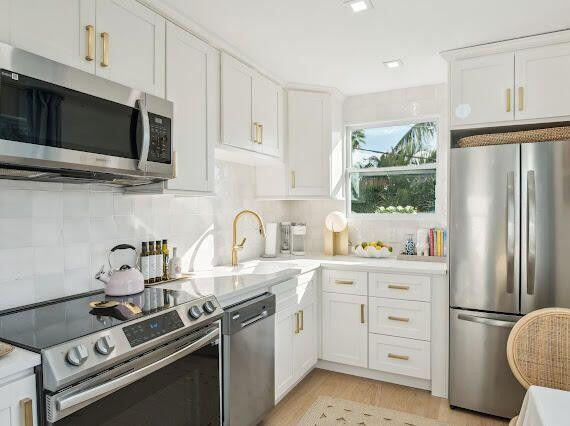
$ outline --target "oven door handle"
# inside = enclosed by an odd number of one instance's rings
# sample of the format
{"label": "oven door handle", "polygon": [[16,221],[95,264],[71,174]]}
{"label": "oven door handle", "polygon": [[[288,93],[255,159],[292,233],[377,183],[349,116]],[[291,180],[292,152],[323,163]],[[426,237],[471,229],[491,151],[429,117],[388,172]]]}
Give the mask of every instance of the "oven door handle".
{"label": "oven door handle", "polygon": [[142,124],[143,131],[142,140],[142,144],[140,156],[137,168],[142,171],[146,171],[146,167],[147,163],[150,144],[150,126],[148,110],[147,111],[145,95],[143,94],[140,99],[137,100],[137,104],[139,108]]}
{"label": "oven door handle", "polygon": [[61,399],[56,402],[56,406],[59,411],[63,411],[78,405],[103,396],[120,389],[160,369],[201,348],[214,339],[219,336],[219,329],[217,328],[198,340],[158,361],[105,383],[67,397]]}

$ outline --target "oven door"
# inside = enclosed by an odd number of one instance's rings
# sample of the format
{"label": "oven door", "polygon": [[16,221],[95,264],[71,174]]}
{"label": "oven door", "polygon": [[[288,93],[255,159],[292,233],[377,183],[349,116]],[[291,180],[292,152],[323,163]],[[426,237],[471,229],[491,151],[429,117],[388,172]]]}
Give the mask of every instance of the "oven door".
{"label": "oven door", "polygon": [[162,347],[77,384],[52,395],[46,395],[46,417],[48,424],[62,425],[104,425],[108,426],[136,424],[153,425],[167,424],[172,425],[219,425],[221,417],[220,364],[220,341],[219,322],[202,331],[179,339]]}

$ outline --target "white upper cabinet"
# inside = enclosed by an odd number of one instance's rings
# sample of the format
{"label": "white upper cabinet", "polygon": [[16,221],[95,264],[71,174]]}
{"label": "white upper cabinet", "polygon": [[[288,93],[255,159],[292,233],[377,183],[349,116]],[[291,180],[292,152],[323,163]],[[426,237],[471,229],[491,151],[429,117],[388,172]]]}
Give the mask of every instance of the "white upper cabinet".
{"label": "white upper cabinet", "polygon": [[97,45],[96,74],[119,83],[142,90],[160,97],[164,97],[165,29],[165,19],[134,0],[96,0],[96,35]]}
{"label": "white upper cabinet", "polygon": [[252,95],[252,114],[254,138],[254,142],[256,142],[256,150],[265,154],[276,156],[280,156],[279,123],[279,116],[280,110],[279,105],[280,99],[280,89],[276,84],[260,75],[253,77]]}
{"label": "white upper cabinet", "polygon": [[451,107],[452,125],[464,125],[503,121],[510,121],[514,119],[514,52],[456,60],[451,65],[452,102]]}
{"label": "white upper cabinet", "polygon": [[219,118],[218,107],[219,91],[218,87],[219,75],[219,55],[215,49],[174,24],[168,22],[166,36],[166,98],[174,103],[173,136],[176,166],[176,177],[166,183],[167,189],[189,191],[214,192],[214,148],[218,134]]}
{"label": "white upper cabinet", "polygon": [[330,196],[329,172],[330,166],[330,137],[331,133],[330,112],[330,94],[326,93],[296,90],[288,90],[288,123],[289,133],[288,139],[290,186],[290,195],[299,196]]}
{"label": "white upper cabinet", "polygon": [[6,43],[10,43],[10,37],[11,33],[10,28],[10,0],[0,0],[0,42]]}
{"label": "white upper cabinet", "polygon": [[[55,61],[90,72],[95,72],[95,0],[79,0],[75,1],[61,0],[46,1],[28,0],[1,0],[0,13],[7,18],[9,25],[9,37],[8,27],[0,28],[0,35],[6,31],[5,41],[19,48]],[[91,52],[87,51],[90,44]]]}
{"label": "white upper cabinet", "polygon": [[570,42],[542,47],[520,50],[515,53],[516,87],[516,119],[540,119],[550,117],[570,116],[570,106],[569,102],[570,96]]}

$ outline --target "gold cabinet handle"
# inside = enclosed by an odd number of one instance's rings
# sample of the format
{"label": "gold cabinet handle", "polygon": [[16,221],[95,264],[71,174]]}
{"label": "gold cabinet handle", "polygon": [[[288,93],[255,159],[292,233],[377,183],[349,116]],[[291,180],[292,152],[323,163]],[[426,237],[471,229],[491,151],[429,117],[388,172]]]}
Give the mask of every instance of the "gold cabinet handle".
{"label": "gold cabinet handle", "polygon": [[253,136],[252,138],[254,143],[258,144],[258,124],[257,122],[253,122],[252,125],[252,132]]}
{"label": "gold cabinet handle", "polygon": [[299,334],[300,329],[299,316],[299,312],[297,312],[295,313],[296,323],[295,330],[295,334]]}
{"label": "gold cabinet handle", "polygon": [[406,285],[389,284],[388,287],[390,289],[402,290],[406,291],[410,289],[410,286]]}
{"label": "gold cabinet handle", "polygon": [[260,134],[259,140],[259,144],[263,144],[263,124],[259,124]]}
{"label": "gold cabinet handle", "polygon": [[33,426],[33,402],[31,398],[25,398],[20,401],[20,404],[23,412],[24,426]]}
{"label": "gold cabinet handle", "polygon": [[95,35],[94,26],[90,24],[85,27],[86,31],[87,41],[87,52],[85,58],[88,61],[93,61],[94,59],[94,53]]}
{"label": "gold cabinet handle", "polygon": [[511,112],[511,90],[510,88],[506,90],[506,112]]}
{"label": "gold cabinet handle", "polygon": [[109,35],[106,31],[101,33],[102,45],[102,60],[100,64],[103,67],[108,67],[109,65]]}
{"label": "gold cabinet handle", "polygon": [[388,353],[388,358],[398,359],[401,360],[405,360],[405,361],[409,360],[409,356],[397,354],[392,353]]}
{"label": "gold cabinet handle", "polygon": [[300,317],[300,330],[303,331],[304,329],[304,311],[302,310],[299,311]]}
{"label": "gold cabinet handle", "polygon": [[173,178],[176,178],[177,176],[177,152],[174,150],[172,153],[173,174]]}
{"label": "gold cabinet handle", "polygon": [[291,188],[296,188],[296,178],[295,171],[291,171]]}
{"label": "gold cabinet handle", "polygon": [[365,306],[366,305],[362,304],[360,306],[360,320],[363,325],[365,322]]}
{"label": "gold cabinet handle", "polygon": [[410,320],[410,318],[404,317],[392,316],[388,316],[388,319],[392,321],[407,322],[411,321]]}
{"label": "gold cabinet handle", "polygon": [[518,89],[518,109],[519,111],[523,111],[525,106],[524,97],[524,87],[522,86],[521,85]]}
{"label": "gold cabinet handle", "polygon": [[353,285],[354,283],[354,281],[352,280],[335,280],[335,284],[346,285]]}

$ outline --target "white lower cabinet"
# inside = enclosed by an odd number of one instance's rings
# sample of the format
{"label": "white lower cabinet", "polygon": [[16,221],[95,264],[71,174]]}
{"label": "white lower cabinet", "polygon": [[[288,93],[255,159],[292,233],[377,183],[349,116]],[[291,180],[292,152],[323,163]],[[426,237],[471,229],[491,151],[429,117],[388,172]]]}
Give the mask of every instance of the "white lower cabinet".
{"label": "white lower cabinet", "polygon": [[0,425],[5,426],[31,426],[37,423],[37,407],[35,383],[35,376],[32,374],[4,385],[0,387]]}
{"label": "white lower cabinet", "polygon": [[422,302],[371,297],[369,299],[369,320],[370,322],[369,331],[373,333],[424,340],[429,340],[430,336],[430,303]]}
{"label": "white lower cabinet", "polygon": [[360,367],[367,367],[368,350],[367,296],[322,292],[322,331],[323,339],[322,358],[325,360]]}
{"label": "white lower cabinet", "polygon": [[318,356],[318,325],[315,271],[301,276],[294,280],[275,286],[271,291],[276,294],[275,337],[275,399],[279,400],[316,364]]}
{"label": "white lower cabinet", "polygon": [[369,368],[395,374],[399,374],[428,380],[430,377],[430,346],[429,342],[397,337],[374,334],[371,333],[369,339]]}

